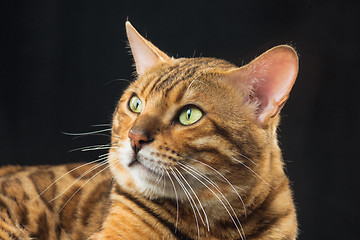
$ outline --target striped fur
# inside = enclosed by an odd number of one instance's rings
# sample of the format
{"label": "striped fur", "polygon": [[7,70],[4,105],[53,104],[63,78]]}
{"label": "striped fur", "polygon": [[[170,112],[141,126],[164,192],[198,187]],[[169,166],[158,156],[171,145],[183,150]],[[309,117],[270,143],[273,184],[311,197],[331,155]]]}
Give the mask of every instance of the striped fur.
{"label": "striped fur", "polygon": [[[225,61],[211,58],[173,59],[162,53],[157,54],[163,61],[154,65],[131,84],[121,97],[113,116],[111,147],[107,165],[95,164],[29,167],[19,167],[11,166],[0,168],[0,239],[201,239],[295,239],[297,235],[297,225],[296,214],[288,179],[284,173],[281,152],[278,146],[276,132],[280,117],[275,115],[268,119],[265,125],[260,125],[256,120],[260,104],[249,97],[244,90],[229,84],[229,73],[238,67]],[[197,122],[188,126],[181,125],[178,121],[179,112],[187,105],[196,106],[203,111],[203,117]],[[136,150],[129,132],[135,127],[147,132],[148,139]],[[135,94],[143,102],[143,109],[139,115],[129,110],[129,101]],[[146,44],[156,51],[160,51],[148,42],[144,40]]]}
{"label": "striped fur", "polygon": [[[101,221],[108,209],[109,203],[109,195],[111,187],[111,176],[109,172],[105,170],[101,173],[91,180],[91,184],[87,184],[86,187],[79,188],[102,168],[84,175],[79,181],[75,182],[82,174],[96,165],[91,165],[85,166],[69,173],[69,171],[80,166],[73,164],[68,165],[58,166],[20,167],[9,166],[0,169],[0,239],[85,239],[93,232],[100,227]],[[43,192],[52,183],[66,173],[68,174],[47,190]],[[77,192],[71,199],[69,198],[76,192]]]}

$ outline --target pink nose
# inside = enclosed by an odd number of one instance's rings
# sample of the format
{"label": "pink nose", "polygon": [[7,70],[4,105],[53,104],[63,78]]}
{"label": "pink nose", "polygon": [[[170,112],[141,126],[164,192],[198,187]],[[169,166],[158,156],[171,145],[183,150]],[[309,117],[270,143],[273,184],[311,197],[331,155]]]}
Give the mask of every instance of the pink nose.
{"label": "pink nose", "polygon": [[134,151],[137,152],[140,150],[143,145],[151,141],[148,136],[146,136],[148,135],[142,132],[138,132],[131,129],[128,134],[128,136],[131,140],[131,145]]}

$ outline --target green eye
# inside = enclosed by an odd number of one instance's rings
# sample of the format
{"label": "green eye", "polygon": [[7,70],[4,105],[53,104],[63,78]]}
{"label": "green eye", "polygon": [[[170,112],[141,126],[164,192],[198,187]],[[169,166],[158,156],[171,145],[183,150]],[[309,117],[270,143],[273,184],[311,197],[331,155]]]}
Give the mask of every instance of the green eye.
{"label": "green eye", "polygon": [[180,113],[179,118],[180,123],[184,125],[189,125],[193,124],[199,120],[200,120],[203,114],[201,110],[195,107],[187,107]]}
{"label": "green eye", "polygon": [[129,104],[129,108],[132,109],[130,110],[136,113],[140,113],[142,110],[142,103],[138,96],[133,96],[130,100]]}

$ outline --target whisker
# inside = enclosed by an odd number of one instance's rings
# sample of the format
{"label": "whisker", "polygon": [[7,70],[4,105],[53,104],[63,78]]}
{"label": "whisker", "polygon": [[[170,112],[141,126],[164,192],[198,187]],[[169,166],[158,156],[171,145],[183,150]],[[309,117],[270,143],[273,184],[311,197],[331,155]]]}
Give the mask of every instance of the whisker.
{"label": "whisker", "polygon": [[[217,170],[209,165],[200,161],[196,159],[191,158],[183,156],[179,154],[179,156],[180,156],[187,159],[197,162],[209,168],[215,172],[225,180],[233,190],[236,194],[242,203],[244,207],[244,212],[246,217],[246,207],[244,202],[242,198],[235,188],[227,178]],[[236,214],[235,215],[235,216],[242,230],[242,226]],[[217,189],[220,193],[221,194],[223,195],[221,191],[218,189]],[[238,228],[237,229],[241,236],[241,233]],[[224,196],[224,199],[228,202],[228,201]],[[231,203],[227,203],[229,204],[231,208],[232,208],[230,204]],[[180,163],[179,161],[176,162]]]}
{"label": "whisker", "polygon": [[[163,181],[163,191],[162,195],[164,196],[165,194],[166,184],[166,180],[164,176]],[[165,168],[164,167],[164,169],[165,169]]]}
{"label": "whisker", "polygon": [[101,159],[104,160],[102,163],[99,163],[94,166],[93,166],[82,174],[69,186],[61,193],[59,194],[55,197],[49,201],[49,203],[52,202],[58,198],[66,192],[79,181],[85,176],[94,170],[106,164],[108,162],[106,161],[107,160]]}
{"label": "whisker", "polygon": [[[70,135],[73,136],[73,139],[77,139],[82,137],[89,136],[89,135],[92,136],[98,136],[112,138],[110,137],[118,138],[116,139],[120,140],[122,139],[118,136],[109,134],[101,133],[96,134],[82,135],[78,136]],[[64,134],[66,134],[65,132]]]}
{"label": "whisker", "polygon": [[[190,169],[195,172],[200,176],[205,179],[209,182],[211,183],[218,188],[220,187],[212,180],[199,170],[198,170],[190,165],[188,164],[180,163],[182,162],[178,161],[176,162],[181,165]],[[224,180],[222,179],[221,179],[222,181]]]}
{"label": "whisker", "polygon": [[127,79],[126,79],[118,78],[120,79],[115,79],[110,81],[105,84],[106,85],[112,84],[112,83],[121,81],[130,83],[131,81]]}
{"label": "whisker", "polygon": [[176,227],[175,232],[177,229],[178,224],[179,212],[179,208],[178,197],[175,185],[168,171],[165,168],[165,171],[169,178],[172,184],[176,198],[177,214],[176,218],[176,222],[175,227]]}
{"label": "whisker", "polygon": [[160,183],[161,179],[163,179],[164,175],[164,169],[161,165],[161,169],[163,170],[161,174],[156,181],[154,186],[153,187],[154,190],[159,183]]}
{"label": "whisker", "polygon": [[113,125],[111,123],[107,123],[105,124],[94,124],[90,126],[92,127],[110,127]]}
{"label": "whisker", "polygon": [[90,181],[99,174],[110,167],[110,164],[98,172],[89,179],[76,190],[71,196],[64,204],[61,209],[60,209],[58,213],[60,214],[63,209],[64,209],[67,204],[81,189]]}
{"label": "whisker", "polygon": [[251,162],[255,165],[257,165],[257,163],[256,163],[251,159],[245,155],[239,152],[232,150],[231,151],[238,154],[242,157],[243,157]]}
{"label": "whisker", "polygon": [[180,155],[178,156],[180,156],[187,159],[194,161],[203,165],[209,168],[220,176],[225,182],[229,184],[229,185],[233,190],[240,200],[244,206],[244,209],[246,215],[246,210],[245,203],[244,203],[242,198],[236,189],[230,181],[222,174],[217,170],[209,165],[200,161],[196,159],[191,158]]}
{"label": "whisker", "polygon": [[62,132],[63,134],[71,136],[82,136],[91,135],[99,133],[107,132],[111,130],[111,128],[107,128],[107,129],[98,130],[89,132],[77,133]]}
{"label": "whisker", "polygon": [[233,159],[245,167],[249,170],[256,176],[265,183],[271,187],[275,189],[277,188],[274,187],[269,183],[265,180],[253,170],[248,166],[244,163],[237,159],[233,157],[232,157]]}
{"label": "whisker", "polygon": [[83,152],[92,151],[101,150],[105,150],[114,149],[118,147],[114,147],[110,146],[108,147],[97,147],[84,149],[80,150]]}
{"label": "whisker", "polygon": [[202,204],[197,195],[191,186],[185,178],[177,168],[173,168],[178,172],[179,175],[188,186],[189,188],[190,189],[197,200],[203,213],[205,217],[206,223],[204,221],[199,211],[198,213],[199,215],[205,227],[206,225],[209,232],[210,230],[210,229],[207,215],[204,209]]}
{"label": "whisker", "polygon": [[181,168],[197,180],[202,184],[217,197],[220,202],[229,215],[235,226],[240,235],[241,239],[243,239],[242,234],[235,221],[233,217],[224,203],[218,195],[208,186],[206,184],[191,173],[185,168],[186,167],[191,171],[203,178],[215,188],[220,194],[224,199],[230,208],[234,215],[245,237],[245,234],[240,221],[237,216],[235,211],[228,200],[227,199],[217,186],[213,185],[213,183],[208,181],[208,180],[201,175],[197,173],[191,168],[188,166],[183,167],[181,166],[180,165]]}
{"label": "whisker", "polygon": [[[94,150],[102,150],[106,149],[111,148],[111,144],[103,144],[101,145],[95,145],[82,147],[74,149],[73,149],[67,152],[83,151]],[[106,148],[107,147],[109,148]]]}
{"label": "whisker", "polygon": [[102,154],[97,157],[99,158],[107,157],[111,154],[109,152]]}
{"label": "whisker", "polygon": [[177,176],[173,169],[170,166],[170,169],[172,173],[172,174],[179,184],[180,186],[183,190],[188,200],[193,211],[196,224],[197,228],[198,235],[198,239],[200,239],[200,232],[199,225],[197,217],[193,204],[191,200],[193,200],[189,194],[187,190],[181,181]]}
{"label": "whisker", "polygon": [[54,181],[40,193],[37,197],[32,200],[34,200],[39,197],[43,194],[51,187],[60,180],[67,175],[74,171],[78,170],[78,169],[94,163],[97,162],[105,160],[103,159],[105,158],[101,158],[97,159],[93,161],[86,163],[74,168],[71,170],[65,173],[59,177]]}
{"label": "whisker", "polygon": [[187,89],[186,92],[189,91],[189,90],[194,82],[197,81],[205,85],[206,85],[204,82],[200,81],[198,81],[198,78],[204,73],[200,72],[198,76],[193,80],[192,80]]}
{"label": "whisker", "polygon": [[[192,195],[186,187],[184,183],[181,181],[183,185],[187,191],[187,194],[188,192],[190,199],[191,197],[191,200],[194,205],[195,209],[196,209],[201,221],[202,222],[204,226],[206,226],[205,222],[196,203],[193,197],[192,196]],[[184,182],[186,182],[185,178],[182,175],[176,168],[173,169],[177,170],[178,173],[177,174],[182,178]]]}

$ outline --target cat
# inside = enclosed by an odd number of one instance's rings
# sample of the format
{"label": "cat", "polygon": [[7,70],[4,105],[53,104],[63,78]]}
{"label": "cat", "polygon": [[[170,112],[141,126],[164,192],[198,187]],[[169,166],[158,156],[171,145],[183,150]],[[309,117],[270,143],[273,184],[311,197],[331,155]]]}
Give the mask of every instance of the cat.
{"label": "cat", "polygon": [[297,239],[297,217],[289,181],[283,170],[284,165],[277,139],[277,127],[279,123],[279,112],[288,98],[298,72],[298,57],[294,49],[286,45],[277,46],[267,51],[246,65],[238,67],[226,61],[213,58],[176,58],[170,57],[140,35],[128,21],[125,25],[131,51],[135,62],[137,77],[124,92],[114,111],[111,132],[111,146],[106,160],[91,163],[54,166],[7,166],[0,168],[0,239],[209,239]]}

